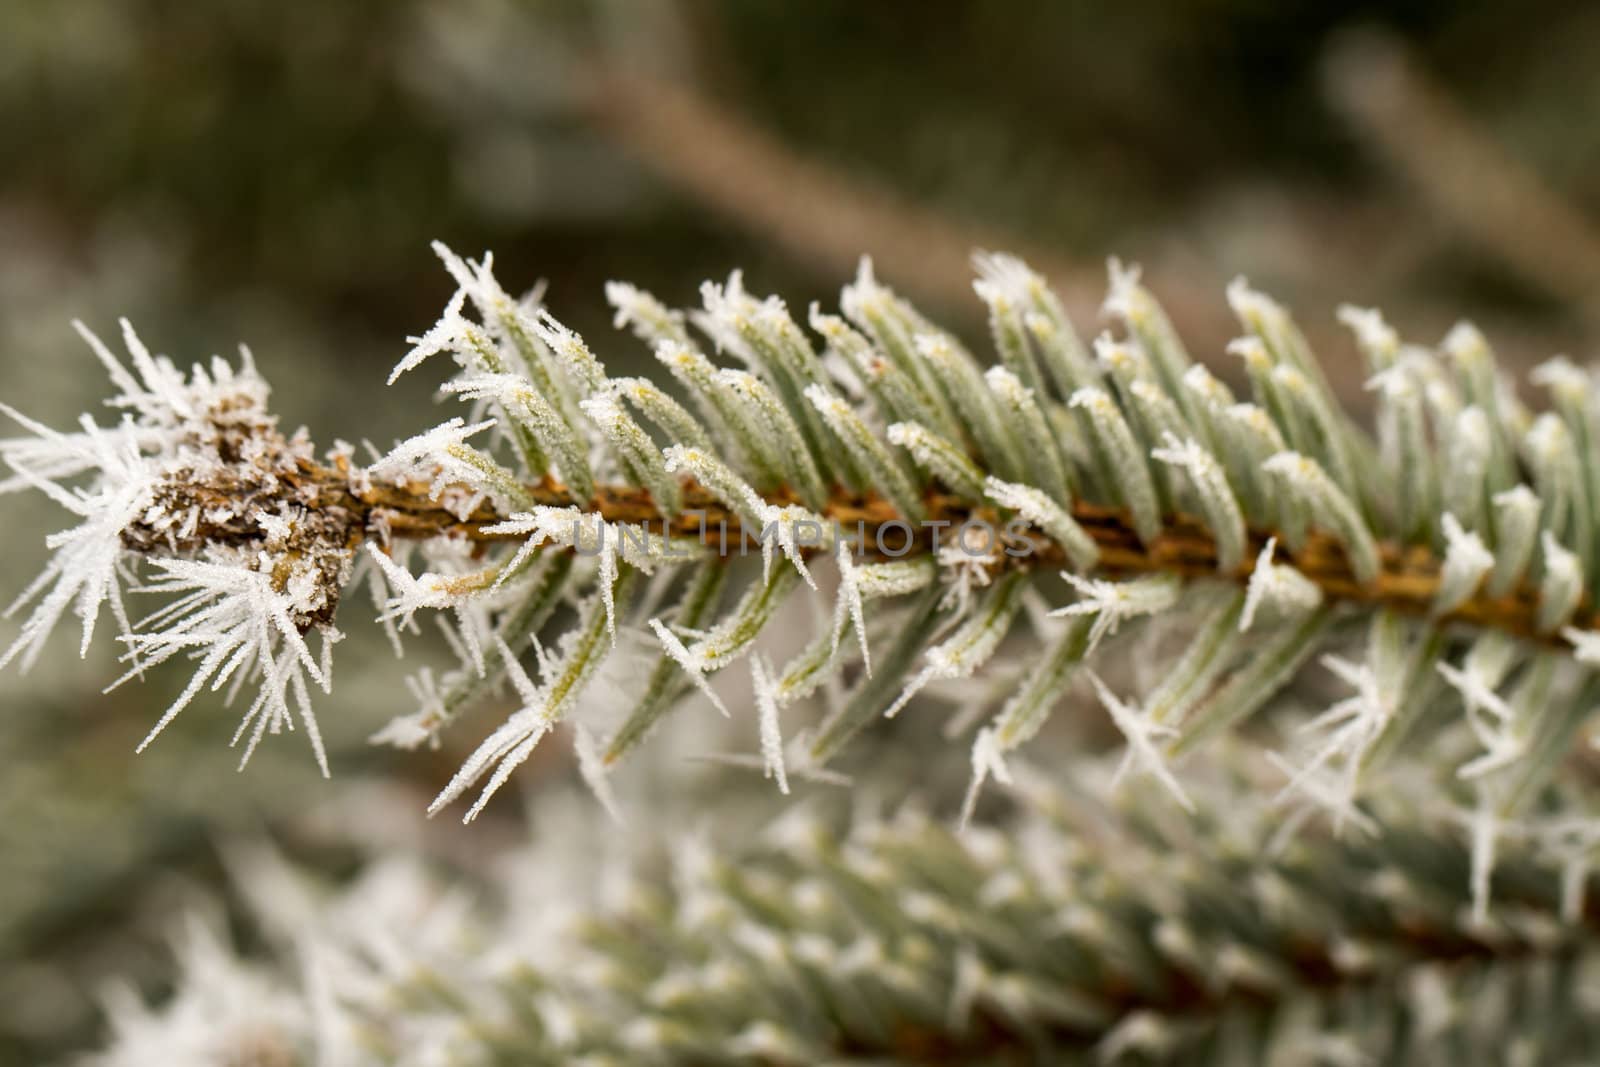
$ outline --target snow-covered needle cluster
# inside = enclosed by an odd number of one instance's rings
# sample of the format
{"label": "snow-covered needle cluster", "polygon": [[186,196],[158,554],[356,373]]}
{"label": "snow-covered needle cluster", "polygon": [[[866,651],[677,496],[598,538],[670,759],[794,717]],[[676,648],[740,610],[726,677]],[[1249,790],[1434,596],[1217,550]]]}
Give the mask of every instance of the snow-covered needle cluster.
{"label": "snow-covered needle cluster", "polygon": [[[0,453],[13,471],[0,491],[39,489],[82,521],[48,539],[53,555],[43,574],[13,603],[11,611],[31,606],[20,635],[0,657],[0,667],[17,657],[26,668],[37,658],[51,630],[70,607],[82,623],[82,649],[86,651],[103,607],[108,605],[124,644],[125,679],[180,654],[196,663],[192,680],[150,733],[152,738],[204,689],[225,689],[230,699],[248,685],[252,690],[235,739],[246,738],[245,759],[264,733],[293,728],[297,711],[324,772],[327,764],[309,700],[308,680],[326,691],[331,683],[329,652],[338,635],[331,622],[362,531],[361,515],[335,486],[306,480],[315,453],[303,433],[286,438],[267,409],[268,389],[245,349],[237,370],[219,358],[184,375],[168,358],[152,356],[125,320],[121,326],[132,372],[80,323],[77,327],[106,368],[118,393],[107,403],[122,414],[110,427],[84,415],[76,432],[59,433],[2,404],[0,409],[34,435],[0,442]],[[123,585],[143,580],[132,591],[168,594],[166,604],[132,624]],[[334,469],[349,470],[341,452],[327,458]],[[322,655],[313,655],[308,638],[320,634]]]}
{"label": "snow-covered needle cluster", "polygon": [[[30,434],[0,444],[13,475],[0,489],[40,489],[81,521],[50,539],[51,562],[18,604],[30,612],[5,658],[30,662],[69,607],[89,638],[104,607],[115,621],[129,675],[172,658],[192,661],[194,677],[156,729],[209,689],[239,696],[246,756],[263,734],[300,724],[321,756],[309,693],[329,686],[335,611],[351,582],[369,581],[394,641],[436,612],[458,663],[410,680],[418,705],[374,734],[403,748],[432,743],[486,705],[512,705],[434,802],[476,814],[550,733],[570,727],[585,777],[608,798],[606,775],[676,706],[712,709],[748,723],[749,751],[709,755],[761,769],[780,789],[828,777],[853,736],[886,714],[910,721],[958,693],[967,705],[949,731],[972,736],[973,803],[1064,701],[1126,740],[1123,781],[1188,808],[1190,760],[1267,708],[1285,826],[1322,814],[1343,832],[1371,831],[1370,807],[1387,789],[1424,780],[1470,831],[1481,912],[1493,850],[1564,780],[1600,688],[1594,596],[1600,583],[1600,389],[1594,373],[1558,357],[1530,376],[1548,408],[1529,409],[1476,330],[1463,324],[1435,348],[1404,343],[1374,310],[1341,309],[1367,368],[1373,417],[1358,420],[1337,395],[1285,309],[1240,280],[1226,291],[1241,333],[1225,352],[1194,361],[1135,270],[1112,263],[1106,333],[1086,345],[1045,282],[1013,257],[975,259],[998,362],[991,366],[876,279],[868,261],[840,294],[840,315],[749,294],[737,272],[682,312],[625,283],[607,287],[617,322],[642,340],[662,370],[656,379],[611,377],[598,352],[531,297],[509,295],[490,268],[437,249],[458,287],[441,320],[400,359],[395,375],[447,366],[441,393],[466,409],[363,465],[343,446],[324,456],[277,429],[250,358],[182,372],[124,331],[131,369],[85,331],[117,389],[114,420],[59,433],[5,408]],[[970,680],[996,658],[1024,668],[1011,692],[973,701]],[[768,635],[791,601],[812,600],[815,631],[787,644]],[[1135,678],[1103,668],[1128,641],[1150,651]],[[723,677],[741,662],[756,695],[737,699]]]}
{"label": "snow-covered needle cluster", "polygon": [[1232,752],[1191,775],[1192,816],[1151,792],[1106,799],[1108,765],[1089,757],[1062,770],[1017,767],[1018,814],[960,834],[913,806],[885,816],[838,817],[830,805],[793,801],[742,847],[683,840],[670,798],[653,815],[674,845],[616,865],[595,856],[595,818],[546,793],[536,843],[507,850],[497,878],[445,877],[409,856],[387,854],[339,890],[318,882],[265,848],[234,849],[230,866],[266,952],[245,953],[215,923],[192,922],[177,940],[177,994],[159,1008],[120,988],[109,999],[113,1039],[95,1067],[138,1067],[169,1062],[376,1065],[731,1065],[1063,1063],[1492,1065],[1584,1062],[1599,1040],[1600,927],[1581,891],[1591,839],[1554,820],[1507,848],[1500,871],[1503,899],[1490,919],[1475,917],[1467,897],[1470,854],[1409,798],[1390,796],[1372,806],[1372,837],[1304,836],[1286,845],[1253,762]]}

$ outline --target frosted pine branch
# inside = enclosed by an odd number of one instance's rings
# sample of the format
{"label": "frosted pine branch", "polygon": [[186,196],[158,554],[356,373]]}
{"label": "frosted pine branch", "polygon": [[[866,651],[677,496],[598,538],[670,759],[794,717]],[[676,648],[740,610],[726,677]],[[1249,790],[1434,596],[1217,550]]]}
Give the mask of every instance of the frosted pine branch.
{"label": "frosted pine branch", "polygon": [[[130,673],[164,659],[192,659],[194,675],[162,725],[210,689],[243,694],[241,740],[301,725],[318,751],[309,691],[327,687],[335,618],[358,572],[378,582],[379,616],[396,634],[424,612],[449,610],[459,666],[412,679],[421,706],[376,734],[407,747],[436,739],[494,692],[515,692],[519,706],[440,796],[436,809],[481,784],[479,806],[556,726],[576,718],[589,780],[630,752],[673,708],[702,697],[751,725],[761,765],[784,788],[825,769],[863,728],[1002,662],[1038,660],[983,732],[977,780],[1000,775],[1005,754],[1036,734],[1084,667],[1150,625],[1192,629],[1158,687],[1100,696],[1143,767],[1182,799],[1183,760],[1279,700],[1317,652],[1359,691],[1300,736],[1315,748],[1278,754],[1294,780],[1286,795],[1348,815],[1431,747],[1456,755],[1438,789],[1509,820],[1555,781],[1597,694],[1595,590],[1600,586],[1600,389],[1592,372],[1554,360],[1534,375],[1551,408],[1535,414],[1510,400],[1484,339],[1463,327],[1435,349],[1406,344],[1372,312],[1343,311],[1372,375],[1373,431],[1339,405],[1287,310],[1240,281],[1227,290],[1244,334],[1232,346],[1249,400],[1191,357],[1134,269],[1114,265],[1107,312],[1119,329],[1086,348],[1042,279],[1008,256],[980,256],[977,292],[988,308],[999,364],[991,367],[864,269],[840,294],[841,317],[812,307],[804,330],[780,299],[749,294],[740,275],[703,289],[700,310],[676,312],[626,284],[608,287],[619,321],[645,339],[666,373],[660,381],[611,378],[600,353],[531,297],[510,297],[490,269],[438,248],[458,287],[437,327],[416,339],[395,373],[455,362],[441,389],[469,407],[367,466],[279,430],[252,360],[182,371],[124,330],[130,368],[85,331],[113,383],[119,420],[59,433],[5,407],[28,435],[0,442],[11,491],[38,489],[81,520],[50,539],[51,561],[16,606],[29,612],[3,659],[31,663],[69,608],[88,642],[104,607],[119,629]],[[641,696],[612,733],[587,720],[585,690],[621,645],[655,656]],[[763,642],[785,603],[819,597],[818,630],[792,662],[778,663]],[[754,707],[731,706],[717,675],[747,657],[760,694]],[[569,603],[584,605],[566,634],[547,631]],[[1482,643],[1495,641],[1504,669],[1483,669]],[[167,598],[146,615],[128,607],[149,595]]]}

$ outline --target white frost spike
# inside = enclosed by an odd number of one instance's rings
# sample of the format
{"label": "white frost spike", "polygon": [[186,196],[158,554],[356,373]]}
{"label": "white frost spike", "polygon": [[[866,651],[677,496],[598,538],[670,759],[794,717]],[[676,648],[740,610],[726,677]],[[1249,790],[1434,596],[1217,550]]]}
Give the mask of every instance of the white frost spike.
{"label": "white frost spike", "polygon": [[1585,893],[1597,847],[1600,843],[1600,822],[1592,818],[1580,817],[1545,819],[1537,827],[1537,837],[1542,851],[1561,863],[1561,913],[1563,921],[1569,924],[1581,923],[1584,913]]}
{"label": "white frost spike", "polygon": [[106,438],[119,449],[170,454],[188,435],[202,441],[211,441],[222,426],[267,427],[276,421],[266,412],[270,388],[257,372],[247,349],[240,347],[241,362],[238,371],[214,356],[209,367],[193,366],[188,381],[168,358],[151,356],[125,319],[120,323],[137,375],[131,374],[93,333],[75,319],[73,325],[101,362],[119,393],[106,403],[129,412],[116,427],[95,428],[87,415],[80,418],[85,433],[60,434],[1,405],[2,410],[34,436],[0,440],[0,456],[19,476],[0,480],[0,494],[34,488],[37,482],[21,476],[25,469],[37,478],[56,481],[95,469],[106,475],[100,461]]}
{"label": "white frost spike", "polygon": [[415,612],[425,609],[441,610],[458,606],[473,595],[482,592],[491,585],[495,572],[491,570],[476,575],[456,576],[430,573],[414,576],[374,544],[369,541],[366,546],[370,555],[380,568],[395,594],[385,601],[381,618],[388,621],[399,620],[402,626],[410,625]]}
{"label": "white frost spike", "polygon": [[997,542],[990,542],[980,550],[957,543],[941,545],[935,556],[941,580],[946,588],[939,605],[943,609],[952,609],[958,618],[966,615],[976,591],[990,586],[995,572],[1003,562]]}
{"label": "white frost spike", "polygon": [[386,623],[398,620],[401,626],[410,625],[416,612],[424,609],[439,610],[452,609],[456,612],[467,660],[481,678],[485,668],[479,631],[487,628],[480,617],[470,609],[474,601],[493,586],[497,571],[492,570],[464,575],[430,573],[414,576],[369,540],[366,546],[371,557],[382,571],[394,594],[385,601],[379,620]]}
{"label": "white frost spike", "polygon": [[[125,552],[120,539],[122,530],[147,510],[155,482],[152,465],[139,454],[136,443],[118,441],[84,416],[82,446],[100,472],[97,488],[68,490],[22,466],[13,464],[21,479],[84,520],[78,527],[52,534],[45,543],[54,553],[44,570],[5,611],[8,616],[50,588],[22,626],[21,633],[0,658],[1,668],[21,653],[23,669],[32,666],[54,626],[70,605],[82,621],[81,655],[86,654],[102,603],[109,602],[124,636],[131,630],[123,605],[118,578]],[[0,405],[5,412],[42,437],[59,440],[63,436]]]}
{"label": "white frost spike", "polygon": [[[80,320],[74,319],[71,326],[90,347],[107,371],[112,382],[121,392],[112,404],[119,407],[139,407],[146,416],[170,413],[159,405],[154,412],[147,404],[153,397],[110,351],[97,335]],[[154,386],[159,374],[157,369],[148,362],[148,354],[142,345],[136,350],[130,349],[136,368],[146,379],[146,384]]]}
{"label": "white frost spike", "polygon": [[970,823],[983,785],[990,776],[1005,785],[1012,785],[1012,779],[1008,768],[1002,757],[1002,750],[998,742],[995,730],[991,726],[980,729],[974,740],[971,755],[972,776],[961,807],[958,822],[959,829],[965,830]]}
{"label": "white frost spike", "polygon": [[819,531],[819,542],[829,528],[827,521],[813,512],[798,505],[775,505],[767,504],[760,511],[764,575],[770,574],[771,552],[766,533],[769,529],[775,532],[779,546],[807,586],[816,591],[817,585],[804,562],[803,547],[815,547],[809,541],[803,544],[798,537],[801,525]]}
{"label": "white frost spike", "polygon": [[528,376],[512,373],[478,373],[460,377],[443,385],[441,390],[464,400],[486,401],[499,406],[516,427],[529,433],[548,454],[574,494],[581,497],[592,492],[593,484],[587,456],[587,444],[576,427],[558,405],[559,398],[546,397]]}
{"label": "white frost spike", "polygon": [[473,784],[491,765],[495,765],[495,771],[477,800],[463,817],[463,822],[472,822],[489,800],[509,778],[510,774],[529,757],[539,741],[550,728],[552,722],[532,706],[527,706],[517,712],[483,742],[430,805],[428,811],[430,815],[437,813]]}
{"label": "white frost spike", "polygon": [[500,336],[525,335],[530,325],[530,315],[539,305],[542,294],[542,283],[519,301],[505,291],[493,274],[493,255],[487,251],[477,263],[460,257],[442,242],[435,240],[430,247],[459,287],[461,293],[471,299],[481,318]]}
{"label": "white frost spike", "polygon": [[1436,669],[1449,685],[1459,693],[1469,717],[1475,717],[1480,710],[1486,711],[1502,722],[1509,722],[1513,716],[1512,709],[1495,690],[1492,680],[1486,676],[1480,664],[1470,658],[1462,669],[1443,662],[1437,664]]}
{"label": "white frost spike", "polygon": [[[126,382],[117,382],[125,388],[124,401],[152,421],[163,421],[167,419],[186,420],[194,417],[195,410],[180,372],[164,357],[154,358],[137,335],[130,321],[124,317],[119,320],[125,346],[148,391],[138,394],[126,392]],[[95,346],[104,363],[103,346]]]}
{"label": "white frost spike", "polygon": [[533,325],[534,332],[557,356],[571,380],[580,387],[583,397],[602,390],[607,382],[604,368],[576,332],[562,324],[546,311],[541,309]]}
{"label": "white frost spike", "polygon": [[[1527,735],[1525,722],[1502,700],[1494,699],[1489,687],[1470,673],[1460,677],[1462,693],[1467,699],[1467,724],[1483,748],[1483,753],[1458,768],[1457,777],[1464,779],[1478,778],[1516,762],[1528,753],[1531,739]],[[1441,664],[1440,671],[1453,686],[1456,682]],[[1478,714],[1479,706],[1489,715]]]}
{"label": "white frost spike", "polygon": [[1600,632],[1581,630],[1569,626],[1560,632],[1573,646],[1575,656],[1580,662],[1593,666],[1600,667]]}
{"label": "white frost spike", "polygon": [[615,643],[616,627],[614,590],[624,562],[644,573],[652,573],[665,558],[683,555],[670,550],[663,536],[619,523],[608,523],[597,513],[583,511],[575,507],[537,506],[529,510],[512,515],[507,520],[483,527],[485,534],[521,534],[526,540],[513,558],[499,570],[502,576],[517,573],[529,554],[548,544],[559,544],[598,560],[597,581],[604,605],[607,632]]}
{"label": "white frost spike", "polygon": [[582,723],[575,723],[574,728],[574,750],[580,775],[610,819],[620,825],[623,821],[599,748],[591,732]]}
{"label": "white frost spike", "polygon": [[1173,576],[1165,575],[1147,577],[1121,582],[1085,578],[1068,572],[1061,572],[1061,576],[1081,597],[1075,603],[1049,612],[1053,617],[1087,615],[1095,615],[1085,655],[1094,650],[1105,636],[1116,633],[1121,623],[1127,619],[1156,614],[1167,610],[1175,604],[1181,591],[1181,582]]}
{"label": "white frost spike", "polygon": [[[1377,823],[1356,805],[1346,778],[1324,766],[1307,769],[1295,766],[1275,751],[1267,751],[1267,759],[1290,779],[1296,792],[1307,799],[1315,809],[1321,809],[1330,815],[1337,831],[1350,824],[1365,834],[1375,834],[1378,829]],[[1287,819],[1273,843],[1286,843],[1309,812],[1305,809]]]}
{"label": "white frost spike", "polygon": [[490,773],[489,779],[462,820],[471,823],[519,766],[527,760],[541,739],[566,715],[600,667],[610,647],[604,641],[604,617],[594,596],[582,606],[577,626],[562,637],[559,653],[550,657],[537,642],[534,647],[539,663],[541,683],[536,687],[521,670],[505,645],[500,648],[510,677],[522,701],[522,705],[473,752],[428,807],[429,816],[436,814]]}
{"label": "white frost spike", "polygon": [[1277,610],[1299,613],[1311,610],[1320,604],[1323,596],[1320,587],[1291,566],[1272,563],[1276,547],[1276,538],[1270,538],[1258,557],[1247,587],[1246,599],[1239,623],[1239,632],[1247,632],[1253,624],[1257,612],[1264,606]]}
{"label": "white frost spike", "polygon": [[83,424],[94,429],[85,433],[60,433],[26,416],[0,402],[0,413],[14,420],[33,436],[0,438],[0,458],[15,474],[0,481],[0,494],[36,489],[40,481],[61,481],[92,470],[104,475],[100,460],[103,448],[95,439],[116,440],[114,450],[136,456],[143,448],[161,448],[171,435],[166,429],[141,428],[129,419],[111,429],[99,428],[85,417]]}
{"label": "white frost spike", "polygon": [[937,567],[933,560],[923,557],[919,559],[871,564],[860,567],[855,572],[863,600],[870,600],[900,597],[927,588],[934,580],[937,574]]}
{"label": "white frost spike", "polygon": [[1117,257],[1112,257],[1107,261],[1108,291],[1101,307],[1102,315],[1112,317],[1131,322],[1147,317],[1153,312],[1153,302],[1148,292],[1141,284],[1141,267],[1137,264],[1123,264]]}
{"label": "white frost spike", "polygon": [[1004,253],[978,252],[973,255],[973,263],[981,277],[973,283],[974,290],[985,302],[1007,301],[1018,308],[1027,307],[1049,288],[1045,279],[1016,256]]}
{"label": "white frost spike", "polygon": [[1477,533],[1464,530],[1454,514],[1447,512],[1443,515],[1441,524],[1446,543],[1446,554],[1433,607],[1437,613],[1444,614],[1452,611],[1473,596],[1484,578],[1494,566],[1494,557]]}
{"label": "white frost spike", "polygon": [[[1282,794],[1298,791],[1333,814],[1335,832],[1342,830],[1343,821],[1354,808],[1364,758],[1389,724],[1396,709],[1398,694],[1385,692],[1372,666],[1358,665],[1332,654],[1322,657],[1323,666],[1357,691],[1355,695],[1340,701],[1299,728],[1303,733],[1326,732],[1326,737],[1303,766],[1296,768]],[[1336,758],[1340,761],[1337,772],[1327,765]]]}
{"label": "white frost spike", "polygon": [[675,634],[660,619],[650,619],[649,624],[661,643],[666,654],[671,657],[725,718],[732,716],[730,712],[710,685],[705,676],[706,664]]}
{"label": "white frost spike", "polygon": [[785,768],[783,741],[780,729],[778,696],[772,668],[760,654],[751,657],[751,669],[758,714],[758,724],[764,777],[775,778],[780,792],[785,795],[790,792]]}
{"label": "white frost spike", "polygon": [[421,336],[408,337],[407,341],[413,346],[391,371],[387,384],[392,385],[404,374],[420,365],[430,357],[441,352],[455,352],[461,344],[464,329],[471,325],[461,314],[467,294],[464,289],[458,289],[447,305],[439,321]]}
{"label": "white frost spike", "polygon": [[[542,701],[543,697],[539,687],[531,679],[523,668],[518,657],[500,635],[496,634],[494,638],[497,650],[506,669],[506,676],[510,680],[523,708],[534,707]],[[543,648],[535,645],[535,653],[541,669],[547,664]]]}
{"label": "white frost spike", "polygon": [[862,569],[855,564],[851,545],[841,538],[836,553],[840,577],[831,638],[833,651],[837,650],[847,620],[854,627],[862,654],[865,673],[870,677],[872,670],[863,608]]}
{"label": "white frost spike", "polygon": [[1176,736],[1175,728],[1154,723],[1138,710],[1124,703],[1110,691],[1093,670],[1087,673],[1101,703],[1126,741],[1127,749],[1112,778],[1111,785],[1115,789],[1130,768],[1140,767],[1157,779],[1175,798],[1186,811],[1193,812],[1195,808],[1152,741],[1156,738]]}
{"label": "white frost spike", "polygon": [[[213,691],[232,681],[234,690],[246,681],[259,681],[260,691],[242,718],[236,742],[248,727],[252,731],[240,765],[247,761],[263,734],[294,727],[289,702],[291,692],[324,777],[329,774],[325,752],[304,682],[307,675],[326,691],[331,681],[323,664],[314,659],[294,618],[300,606],[290,594],[275,591],[272,576],[240,564],[164,559],[152,562],[162,573],[149,590],[182,595],[140,625],[161,624],[160,631],[132,635],[128,657],[145,656],[147,665],[157,665],[183,652],[200,661],[190,682],[136,749],[142,752],[208,683]],[[114,685],[132,676],[132,670]]]}

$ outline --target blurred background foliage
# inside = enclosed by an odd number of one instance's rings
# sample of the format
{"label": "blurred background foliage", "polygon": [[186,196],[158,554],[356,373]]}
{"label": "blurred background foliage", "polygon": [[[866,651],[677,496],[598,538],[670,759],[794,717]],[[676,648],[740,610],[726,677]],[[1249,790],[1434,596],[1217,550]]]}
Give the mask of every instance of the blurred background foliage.
{"label": "blurred background foliage", "polygon": [[[381,388],[407,336],[429,326],[451,290],[427,243],[439,238],[465,254],[492,248],[507,283],[547,282],[550,304],[615,366],[643,365],[643,350],[610,330],[600,285],[621,276],[684,304],[702,280],[742,266],[755,291],[832,302],[860,252],[928,311],[982,338],[965,259],[974,246],[1015,249],[1060,283],[1084,333],[1094,333],[1105,256],[1137,260],[1200,356],[1230,377],[1223,285],[1239,272],[1291,304],[1349,395],[1359,395],[1352,345],[1331,327],[1337,303],[1380,304],[1407,337],[1429,344],[1468,312],[1513,362],[1564,351],[1587,358],[1600,322],[1600,135],[1600,9],[1585,3],[1285,4],[1254,0],[1169,4],[922,4],[457,0],[271,4],[252,0],[13,0],[0,18],[0,398],[61,426],[103,394],[99,369],[67,326],[76,315],[107,336],[127,314],[152,346],[187,362],[248,341],[277,392],[280,413],[324,443],[408,434],[433,418],[423,377]],[[225,749],[229,718],[193,711],[140,759],[131,750],[175,688],[165,676],[100,696],[115,667],[106,641],[80,666],[64,639],[30,676],[5,676],[0,757],[0,1062],[34,1063],[95,1040],[94,985],[108,974],[157,975],[171,894],[220,881],[214,842],[231,831],[269,829],[334,865],[350,860],[351,826],[447,851],[489,854],[519,823],[514,803],[472,830],[420,824],[425,797],[448,775],[455,753],[415,758],[367,750],[363,738],[407,697],[382,647],[355,624],[341,655],[343,705],[323,715],[339,777],[322,783],[296,738],[265,746],[242,777]],[[22,588],[57,517],[33,500],[6,509],[3,587]]]}

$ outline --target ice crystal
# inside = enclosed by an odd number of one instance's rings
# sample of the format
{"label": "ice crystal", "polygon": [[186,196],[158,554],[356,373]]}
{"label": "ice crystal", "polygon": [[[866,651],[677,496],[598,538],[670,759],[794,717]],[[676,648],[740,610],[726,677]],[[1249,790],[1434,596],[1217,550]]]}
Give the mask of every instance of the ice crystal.
{"label": "ice crystal", "polygon": [[327,656],[337,632],[325,627],[322,660],[313,656],[302,632],[313,580],[305,571],[284,581],[274,571],[276,562],[265,557],[253,566],[251,560],[219,561],[156,560],[153,564],[161,573],[146,589],[177,598],[139,624],[144,631],[131,636],[128,656],[134,663],[154,666],[181,654],[197,662],[191,681],[138,746],[141,751],[207,686],[215,691],[232,682],[231,696],[244,682],[256,681],[261,689],[246,710],[233,740],[249,735],[240,763],[245,765],[263,734],[294,728],[293,701],[323,774],[328,775],[328,763],[307,688],[307,677],[326,692],[331,691],[331,668]]}
{"label": "ice crystal", "polygon": [[1277,564],[1273,561],[1277,546],[1276,538],[1269,538],[1257,559],[1247,589],[1247,596],[1238,627],[1241,632],[1249,630],[1263,607],[1290,613],[1302,612],[1318,606],[1323,598],[1320,588],[1291,566]]}
{"label": "ice crystal", "polygon": [[1184,809],[1193,811],[1194,805],[1172,773],[1154,740],[1177,735],[1175,729],[1152,722],[1147,715],[1117,698],[1092,670],[1088,675],[1099,700],[1126,742],[1126,751],[1112,778],[1113,787],[1133,768],[1151,775],[1166,788]]}
{"label": "ice crystal", "polygon": [[1061,577],[1079,594],[1080,599],[1074,603],[1051,611],[1052,616],[1092,616],[1094,620],[1089,636],[1089,650],[1093,650],[1104,637],[1116,633],[1123,622],[1130,619],[1162,612],[1176,604],[1180,586],[1164,575],[1121,582],[1087,578],[1068,572],[1062,572]]}

